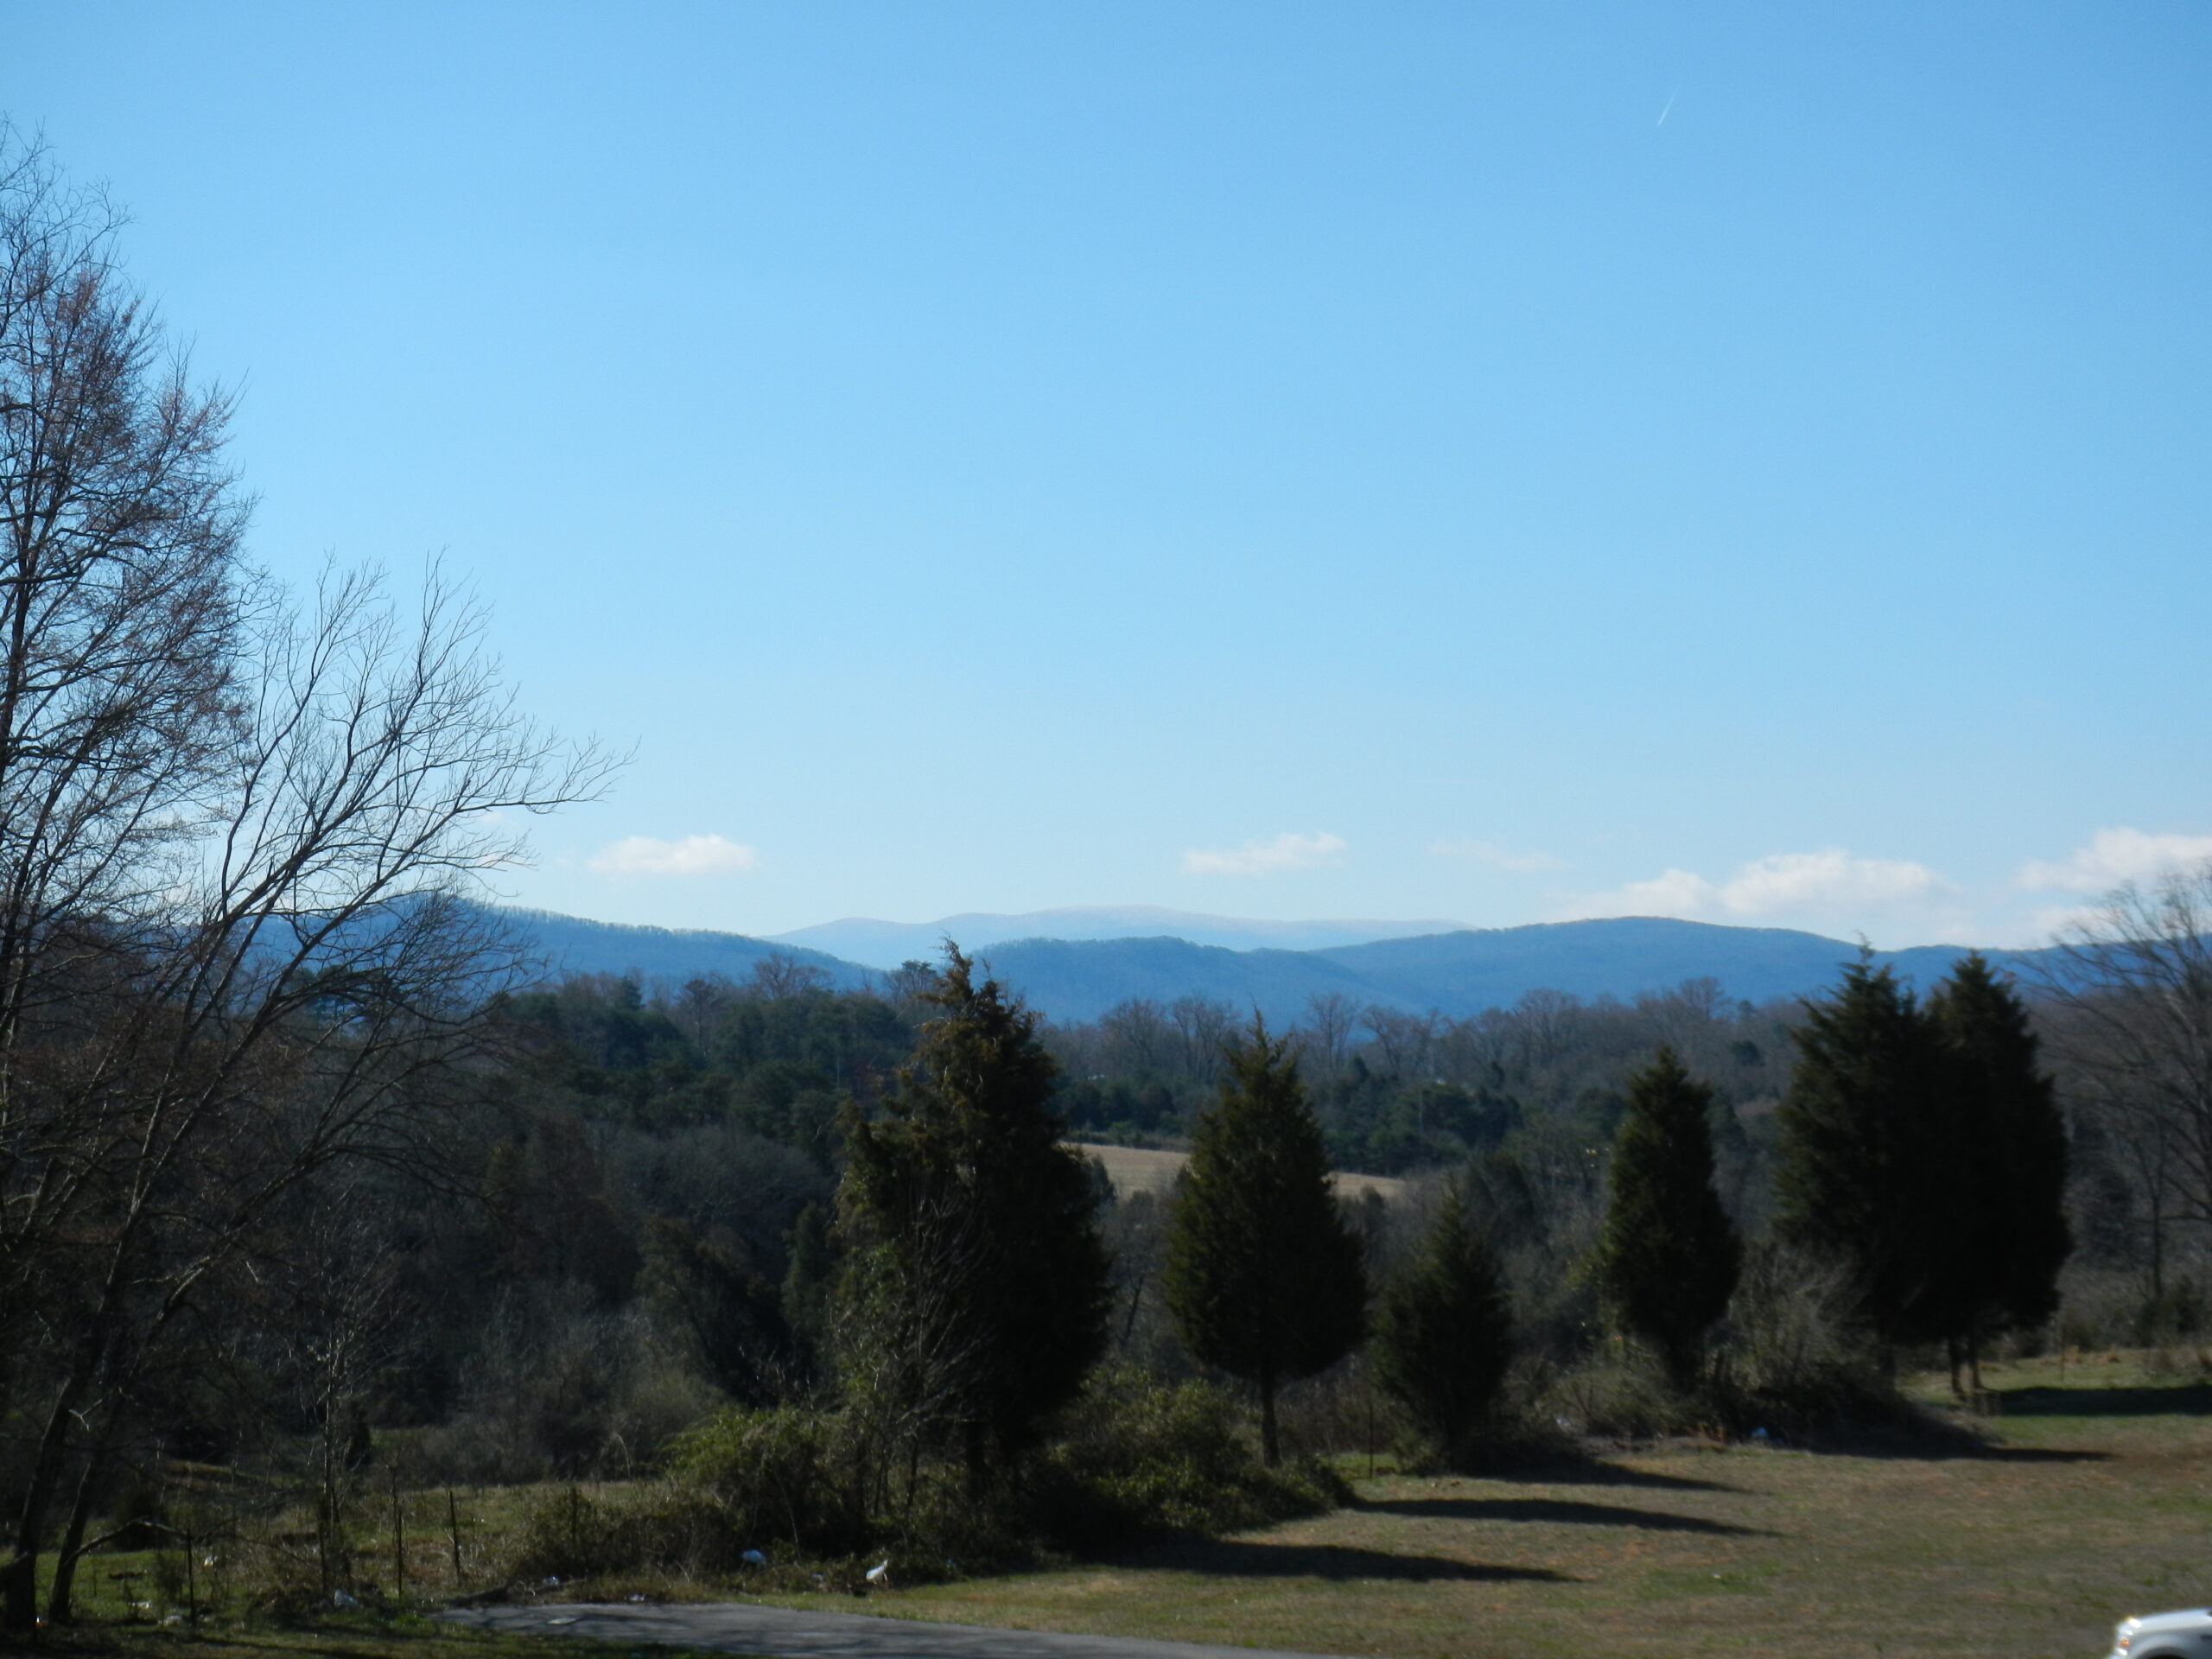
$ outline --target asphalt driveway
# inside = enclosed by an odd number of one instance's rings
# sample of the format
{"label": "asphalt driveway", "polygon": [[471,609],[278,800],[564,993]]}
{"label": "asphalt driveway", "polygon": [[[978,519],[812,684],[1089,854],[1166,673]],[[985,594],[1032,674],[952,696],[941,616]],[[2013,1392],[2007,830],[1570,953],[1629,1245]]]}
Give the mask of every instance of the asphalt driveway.
{"label": "asphalt driveway", "polygon": [[1260,1649],[1082,1635],[1027,1631],[728,1602],[688,1604],[556,1604],[455,1609],[437,1615],[440,1619],[513,1634],[554,1634],[617,1643],[650,1643],[791,1659],[1313,1659]]}

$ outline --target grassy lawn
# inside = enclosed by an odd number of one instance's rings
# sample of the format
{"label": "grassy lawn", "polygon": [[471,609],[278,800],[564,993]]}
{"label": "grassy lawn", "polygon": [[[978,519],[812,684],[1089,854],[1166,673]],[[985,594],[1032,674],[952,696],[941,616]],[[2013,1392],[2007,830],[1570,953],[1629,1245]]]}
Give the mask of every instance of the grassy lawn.
{"label": "grassy lawn", "polygon": [[[1482,1655],[1588,1655],[1986,1656],[2012,1659],[2102,1654],[2111,1624],[2126,1614],[2212,1602],[2212,1387],[2126,1363],[2035,1361],[1988,1372],[2000,1412],[1948,1440],[1814,1452],[1787,1446],[1678,1445],[1618,1451],[1583,1464],[1505,1479],[1382,1478],[1357,1482],[1359,1504],[1332,1515],[1224,1541],[1166,1545],[1110,1562],[854,1597],[772,1598],[788,1605],[925,1618],[1411,1659]],[[342,1659],[499,1659],[519,1653],[570,1659],[642,1652],[545,1637],[496,1637],[362,1613],[302,1630],[186,1632],[171,1625],[112,1624],[53,1644],[57,1651],[148,1659],[263,1659],[296,1652]],[[103,1555],[87,1611],[118,1618],[140,1581],[112,1578],[149,1564]],[[501,1531],[520,1497],[482,1492],[463,1499],[470,1526]],[[558,1594],[714,1595],[711,1585],[577,1586]],[[435,1598],[440,1569],[434,1535],[410,1552],[411,1580]],[[1931,1402],[1948,1397],[1933,1377],[1918,1386]]]}
{"label": "grassy lawn", "polygon": [[1985,1454],[1840,1453],[1741,1446],[1624,1452],[1588,1466],[1512,1479],[1381,1478],[1359,1483],[1359,1507],[1242,1538],[1159,1549],[1110,1564],[924,1588],[872,1601],[869,1611],[980,1623],[1417,1659],[1465,1655],[1717,1654],[1999,1656],[2101,1655],[2113,1622],[2126,1614],[2212,1601],[2212,1390],[2117,1366],[2032,1362],[1990,1373],[2006,1414],[1983,1424],[1991,1443]]}

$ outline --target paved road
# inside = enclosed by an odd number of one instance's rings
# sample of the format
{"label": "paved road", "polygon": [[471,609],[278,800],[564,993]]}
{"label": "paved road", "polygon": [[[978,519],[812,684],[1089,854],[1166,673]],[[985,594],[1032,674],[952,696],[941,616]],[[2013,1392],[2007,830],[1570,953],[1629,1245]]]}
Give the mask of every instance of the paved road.
{"label": "paved road", "polygon": [[548,1604],[537,1606],[506,1605],[448,1611],[438,1618],[514,1634],[556,1634],[606,1641],[651,1643],[792,1659],[1313,1659],[1261,1649],[1079,1635],[1026,1631],[736,1603],[667,1604]]}

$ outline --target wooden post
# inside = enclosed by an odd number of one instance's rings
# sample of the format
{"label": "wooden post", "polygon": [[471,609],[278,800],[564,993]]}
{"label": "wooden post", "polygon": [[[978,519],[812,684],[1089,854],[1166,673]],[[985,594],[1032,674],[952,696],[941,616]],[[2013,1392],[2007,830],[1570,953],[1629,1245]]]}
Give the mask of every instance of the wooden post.
{"label": "wooden post", "polygon": [[397,1463],[389,1469],[393,1522],[393,1547],[395,1598],[403,1604],[405,1598],[405,1548],[404,1505]]}
{"label": "wooden post", "polygon": [[456,1592],[462,1589],[464,1583],[462,1551],[455,1499],[452,1489],[448,1487],[446,1492],[448,1502],[449,1537],[451,1548],[454,1583]]}

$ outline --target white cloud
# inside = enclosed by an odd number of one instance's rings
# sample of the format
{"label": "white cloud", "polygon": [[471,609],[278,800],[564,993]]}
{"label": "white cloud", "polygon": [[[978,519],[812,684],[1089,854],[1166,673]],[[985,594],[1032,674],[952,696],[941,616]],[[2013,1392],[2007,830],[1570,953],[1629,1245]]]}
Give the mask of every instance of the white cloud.
{"label": "white cloud", "polygon": [[1573,907],[1576,916],[1637,914],[1670,916],[1690,919],[1757,920],[1784,915],[1852,918],[1871,912],[1921,909],[1953,891],[1950,885],[1934,871],[1915,861],[1856,858],[1838,849],[1810,853],[1777,854],[1745,863],[1719,882],[1678,868],[1607,893],[1590,895]]}
{"label": "white cloud", "polygon": [[2063,863],[2031,861],[2023,866],[2017,880],[2022,888],[2101,894],[2127,882],[2151,882],[2169,873],[2212,859],[2212,836],[2151,834],[2125,827],[2096,831],[2087,846],[2076,849]]}
{"label": "white cloud", "polygon": [[1336,835],[1285,833],[1266,841],[1250,841],[1232,850],[1190,849],[1182,854],[1181,867],[1185,874],[1253,877],[1339,863],[1348,844]]}
{"label": "white cloud", "polygon": [[642,836],[628,836],[607,845],[588,861],[588,868],[601,874],[691,877],[744,872],[756,868],[760,859],[755,849],[729,841],[720,835],[693,835],[672,841]]}
{"label": "white cloud", "polygon": [[1514,874],[1529,874],[1567,868],[1563,860],[1542,852],[1516,854],[1497,842],[1477,841],[1439,841],[1431,845],[1430,854],[1440,858],[1490,867]]}

